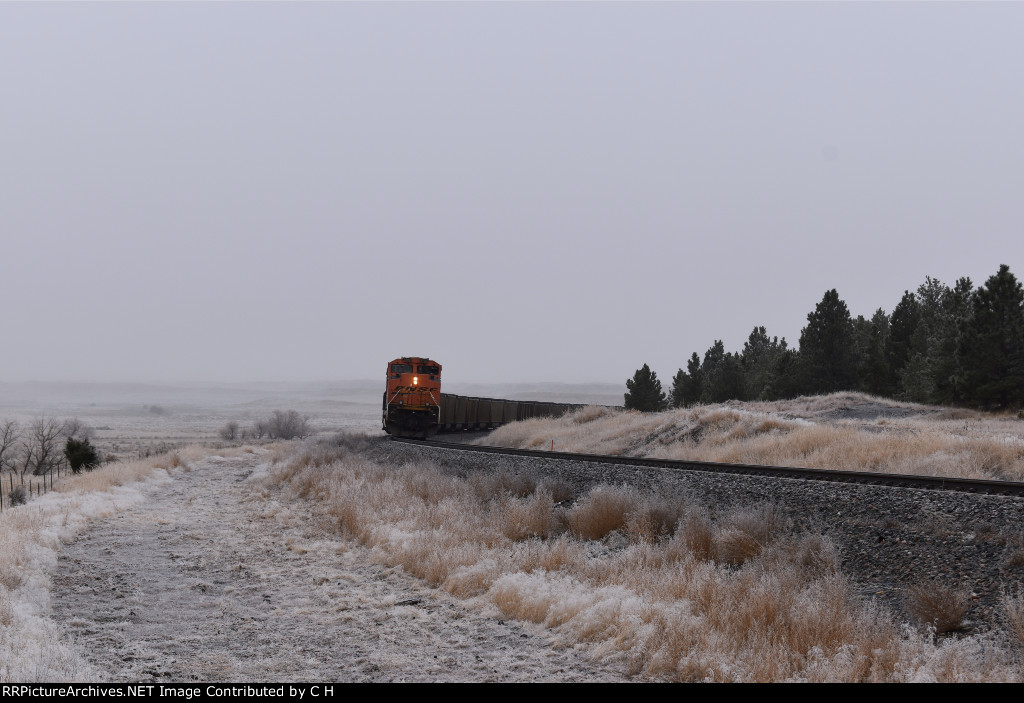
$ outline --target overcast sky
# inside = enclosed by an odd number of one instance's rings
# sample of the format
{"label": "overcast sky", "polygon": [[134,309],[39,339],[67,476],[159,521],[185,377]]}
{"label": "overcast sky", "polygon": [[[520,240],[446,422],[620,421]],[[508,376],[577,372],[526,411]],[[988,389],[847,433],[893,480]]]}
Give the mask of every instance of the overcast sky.
{"label": "overcast sky", "polygon": [[444,364],[446,379],[464,381],[622,381],[646,361],[664,380],[717,339],[736,351],[756,324],[796,345],[808,312],[834,286],[855,315],[891,308],[929,275],[948,283],[963,275],[980,284],[1003,263],[1024,274],[1024,3],[726,3],[371,3],[137,3],[3,4],[0,10],[0,380],[215,381],[376,378],[396,355],[428,355]]}

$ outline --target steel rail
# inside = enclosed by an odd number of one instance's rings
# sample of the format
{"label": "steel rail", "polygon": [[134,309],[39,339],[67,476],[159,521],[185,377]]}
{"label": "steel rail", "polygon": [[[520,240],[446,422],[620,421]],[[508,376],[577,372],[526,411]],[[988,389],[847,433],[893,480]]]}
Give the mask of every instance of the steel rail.
{"label": "steel rail", "polygon": [[908,488],[1024,497],[1024,482],[1017,482],[934,476],[757,465],[602,455],[536,450],[516,449],[492,446],[392,437],[392,441],[437,448],[571,461],[638,466],[677,471],[695,471],[722,474],[751,475],[768,477]]}

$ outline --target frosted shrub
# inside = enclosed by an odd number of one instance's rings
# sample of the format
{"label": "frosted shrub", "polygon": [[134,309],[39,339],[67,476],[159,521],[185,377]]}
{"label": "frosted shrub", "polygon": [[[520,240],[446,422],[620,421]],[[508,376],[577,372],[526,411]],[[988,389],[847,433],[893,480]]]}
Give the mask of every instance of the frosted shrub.
{"label": "frosted shrub", "polygon": [[968,609],[970,602],[968,594],[961,589],[953,589],[934,582],[929,582],[908,588],[906,596],[906,609],[918,622],[933,627],[937,634],[943,634],[959,628]]}

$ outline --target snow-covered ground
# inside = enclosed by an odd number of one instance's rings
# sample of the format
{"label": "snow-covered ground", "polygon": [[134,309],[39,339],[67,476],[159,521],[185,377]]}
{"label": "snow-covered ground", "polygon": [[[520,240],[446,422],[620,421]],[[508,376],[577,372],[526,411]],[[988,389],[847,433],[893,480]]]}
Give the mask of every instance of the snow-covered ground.
{"label": "snow-covered ground", "polygon": [[88,665],[89,677],[113,681],[610,681],[626,679],[624,672],[595,663],[571,649],[556,648],[538,627],[502,619],[465,605],[394,568],[378,565],[370,553],[318,525],[307,501],[278,502],[258,478],[266,463],[264,451],[258,449],[198,460],[173,480],[148,486],[148,499],[92,527],[64,549],[53,580],[53,617]]}

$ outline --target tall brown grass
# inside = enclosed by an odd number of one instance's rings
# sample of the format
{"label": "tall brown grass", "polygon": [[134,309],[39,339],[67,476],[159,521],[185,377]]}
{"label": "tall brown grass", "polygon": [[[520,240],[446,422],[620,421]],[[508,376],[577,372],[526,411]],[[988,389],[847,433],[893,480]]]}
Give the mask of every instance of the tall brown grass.
{"label": "tall brown grass", "polygon": [[1024,591],[1018,589],[1017,594],[1009,593],[1004,593],[1002,597],[1002,605],[1008,624],[1010,630],[1014,635],[1020,645],[1024,645]]}
{"label": "tall brown grass", "polygon": [[[1024,480],[1024,424],[1015,418],[967,411],[968,419],[963,421],[959,410],[941,410],[848,393],[779,403],[734,403],[652,413],[586,408],[559,418],[540,418],[498,428],[480,443],[520,448],[546,448],[552,443],[562,451],[674,459],[1011,480]],[[832,419],[844,408],[853,412],[867,412],[867,419]],[[909,414],[904,418],[872,417],[879,407]]]}
{"label": "tall brown grass", "polygon": [[870,681],[1015,679],[1020,673],[1005,657],[992,657],[992,643],[974,638],[937,643],[900,627],[888,611],[857,598],[839,568],[838,550],[822,535],[794,533],[791,525],[773,506],[764,505],[714,514],[706,507],[622,487],[602,486],[576,497],[573,507],[558,506],[542,483],[528,495],[479,489],[486,484],[517,485],[515,477],[482,474],[464,479],[429,464],[385,466],[347,449],[322,444],[280,457],[267,476],[268,486],[279,485],[296,496],[323,497],[322,509],[345,535],[374,550],[378,558],[458,597],[493,606],[505,616],[542,624],[566,644],[587,644],[595,656],[620,663],[636,673],[657,679],[727,681]]}
{"label": "tall brown grass", "polygon": [[933,628],[937,634],[944,634],[959,629],[970,605],[969,595],[965,591],[935,582],[926,582],[909,587],[906,596],[906,609],[917,621]]}

